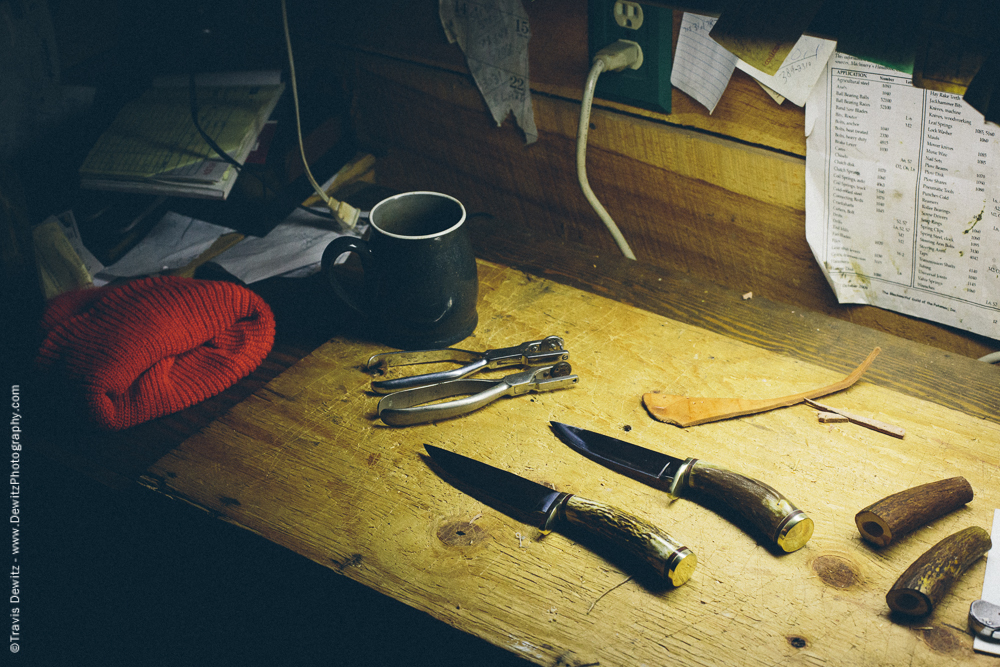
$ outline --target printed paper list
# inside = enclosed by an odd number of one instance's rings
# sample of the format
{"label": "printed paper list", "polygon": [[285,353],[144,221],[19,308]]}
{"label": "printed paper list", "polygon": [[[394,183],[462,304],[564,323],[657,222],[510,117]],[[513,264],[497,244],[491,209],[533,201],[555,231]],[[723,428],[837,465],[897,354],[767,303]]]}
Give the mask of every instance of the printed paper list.
{"label": "printed paper list", "polygon": [[983,117],[958,96],[913,88],[908,75],[838,53],[831,61],[808,104],[821,106],[807,143],[807,240],[841,303],[867,303],[921,317],[1000,339],[1000,146],[996,126],[984,123]]}

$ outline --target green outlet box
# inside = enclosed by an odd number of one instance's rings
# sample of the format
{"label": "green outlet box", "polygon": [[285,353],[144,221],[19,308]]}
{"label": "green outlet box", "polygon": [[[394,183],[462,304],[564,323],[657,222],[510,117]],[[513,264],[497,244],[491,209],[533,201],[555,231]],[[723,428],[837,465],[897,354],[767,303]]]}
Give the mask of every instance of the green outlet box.
{"label": "green outlet box", "polygon": [[602,73],[598,79],[595,93],[597,97],[664,113],[671,112],[671,87],[670,80],[672,57],[673,18],[671,9],[622,0],[589,0],[588,9],[589,34],[588,39],[590,60],[601,49],[621,39],[637,42],[643,51],[643,65],[638,69]]}

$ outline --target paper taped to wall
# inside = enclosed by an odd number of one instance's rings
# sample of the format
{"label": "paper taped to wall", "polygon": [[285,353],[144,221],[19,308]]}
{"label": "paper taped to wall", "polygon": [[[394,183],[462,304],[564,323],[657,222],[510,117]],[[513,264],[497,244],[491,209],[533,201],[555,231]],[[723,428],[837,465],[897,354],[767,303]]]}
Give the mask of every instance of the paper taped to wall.
{"label": "paper taped to wall", "polygon": [[838,53],[830,60],[807,105],[806,212],[806,239],[840,303],[866,303],[995,338],[1000,335],[1000,128],[985,123],[982,115],[954,94],[913,88],[909,75]]}
{"label": "paper taped to wall", "polygon": [[706,107],[711,115],[725,91],[738,61],[738,57],[713,40],[709,35],[718,18],[684,12],[677,40],[671,76],[671,84],[691,96]]}
{"label": "paper taped to wall", "polygon": [[728,84],[734,69],[738,68],[754,78],[780,105],[786,98],[798,106],[803,106],[836,47],[833,41],[804,35],[800,38],[775,74],[770,75],[746,63],[709,36],[718,19],[714,17],[684,13],[676,45],[671,82],[673,86],[692,96],[712,113]]}
{"label": "paper taped to wall", "polygon": [[531,35],[528,16],[520,0],[484,0],[474,3],[455,0],[439,0],[439,16],[449,41],[458,43],[466,57],[469,68],[498,126],[512,113],[518,125],[524,133],[528,145],[538,140],[531,100],[528,71],[528,43]]}
{"label": "paper taped to wall", "polygon": [[813,88],[834,51],[836,42],[803,34],[796,43],[774,75],[770,75],[741,60],[736,64],[737,68],[755,78],[758,82],[779,94],[798,106],[804,106]]}

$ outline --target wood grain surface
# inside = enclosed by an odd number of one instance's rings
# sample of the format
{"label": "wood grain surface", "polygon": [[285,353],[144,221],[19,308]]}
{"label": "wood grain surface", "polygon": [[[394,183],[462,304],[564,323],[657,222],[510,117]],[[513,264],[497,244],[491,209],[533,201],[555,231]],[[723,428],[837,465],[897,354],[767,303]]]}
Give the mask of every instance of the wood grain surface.
{"label": "wood grain surface", "polygon": [[[521,132],[511,120],[495,126],[457,45],[447,43],[434,4],[379,0],[367,12],[340,11],[329,21],[315,21],[316,35],[300,35],[302,62],[322,63],[332,78],[340,78],[353,97],[352,117],[360,141],[378,157],[377,182],[400,191],[430,189],[457,195],[472,213],[501,217],[508,235],[530,243],[530,236],[582,243],[606,253],[620,252],[580,191],[574,157],[582,91],[588,70],[586,3],[564,0],[524,3],[531,19],[530,78],[539,141],[527,147]],[[684,93],[674,89],[672,113],[662,114],[599,99],[595,101],[587,152],[589,182],[640,260],[771,299],[817,311],[974,358],[995,351],[996,341],[876,307],[838,304],[805,240],[805,139],[803,110],[788,103],[776,105],[753,79],[737,70],[713,114]],[[337,39],[331,43],[327,26],[337,24]],[[682,13],[675,11],[675,32]],[[385,20],[368,21],[373,13]]]}
{"label": "wood grain surface", "polygon": [[[768,396],[794,393],[843,376],[833,365],[856,365],[868,353],[830,365],[821,358],[839,353],[827,347],[812,362],[491,262],[480,262],[480,328],[459,347],[485,350],[557,333],[565,339],[580,384],[569,390],[505,399],[462,418],[400,429],[380,424],[364,363],[381,346],[344,337],[331,340],[158,461],[141,479],[145,485],[198,506],[343,574],[540,665],[722,664],[737,665],[809,664],[880,665],[992,664],[992,658],[973,654],[966,626],[968,603],[979,597],[984,565],[975,563],[929,616],[915,625],[890,616],[883,596],[907,565],[941,538],[969,525],[987,525],[999,502],[999,424],[864,379],[838,396],[844,407],[905,426],[905,442],[849,424],[818,425],[813,409],[799,405],[749,417],[681,429],[652,420],[641,405],[641,395],[652,388],[679,394]],[[425,443],[441,446],[568,492],[623,508],[654,523],[695,551],[699,565],[688,583],[674,590],[643,574],[643,568],[579,534],[553,533],[545,536],[460,492],[433,472],[421,453]],[[690,501],[668,502],[667,496],[576,455],[548,432],[551,418],[616,436],[668,453],[714,461],[780,488],[816,521],[813,540],[797,552],[780,556],[738,525]],[[852,520],[859,509],[903,487],[957,475],[965,476],[976,491],[976,500],[880,551],[863,543]],[[889,347],[869,371],[878,379],[878,365],[894,356]]]}

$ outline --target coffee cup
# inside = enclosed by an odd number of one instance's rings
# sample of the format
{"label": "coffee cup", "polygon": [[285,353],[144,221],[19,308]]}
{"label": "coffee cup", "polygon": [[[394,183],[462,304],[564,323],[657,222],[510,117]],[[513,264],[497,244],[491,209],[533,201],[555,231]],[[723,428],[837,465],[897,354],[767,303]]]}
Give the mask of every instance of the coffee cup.
{"label": "coffee cup", "polygon": [[[362,319],[372,337],[381,343],[408,350],[447,347],[471,335],[477,326],[478,275],[475,257],[465,229],[466,211],[462,203],[450,195],[423,191],[401,193],[377,203],[369,213],[370,232],[367,240],[346,236],[336,238],[325,249],[322,259],[322,270],[334,294]],[[359,286],[348,290],[334,268],[337,259],[346,253],[355,253],[360,262],[363,275]]]}

